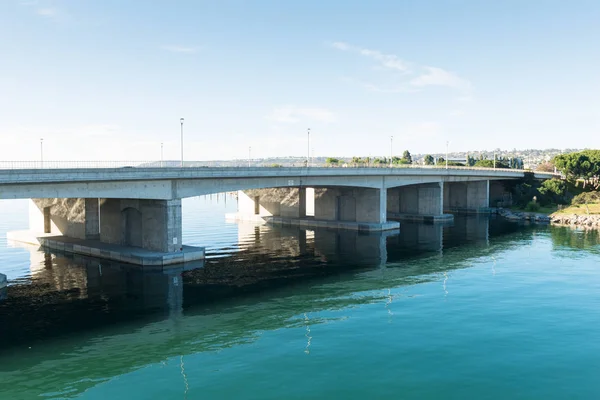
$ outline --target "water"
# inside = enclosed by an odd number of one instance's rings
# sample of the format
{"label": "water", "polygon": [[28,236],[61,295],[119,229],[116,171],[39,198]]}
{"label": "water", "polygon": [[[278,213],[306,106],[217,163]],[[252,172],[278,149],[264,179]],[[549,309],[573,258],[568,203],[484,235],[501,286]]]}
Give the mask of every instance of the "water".
{"label": "water", "polygon": [[0,301],[0,399],[119,399],[181,399],[242,398],[246,399],[365,398],[528,399],[599,398],[600,383],[596,377],[600,366],[600,240],[597,233],[542,226],[523,226],[487,218],[458,218],[452,228],[404,223],[401,235],[365,235],[224,223],[224,213],[235,211],[235,199],[218,196],[184,200],[184,239],[187,244],[207,246],[210,257],[202,269],[151,274],[100,260],[40,252],[35,248],[6,244],[4,232],[27,226],[27,202],[0,200],[0,271],[10,277],[6,300]]}

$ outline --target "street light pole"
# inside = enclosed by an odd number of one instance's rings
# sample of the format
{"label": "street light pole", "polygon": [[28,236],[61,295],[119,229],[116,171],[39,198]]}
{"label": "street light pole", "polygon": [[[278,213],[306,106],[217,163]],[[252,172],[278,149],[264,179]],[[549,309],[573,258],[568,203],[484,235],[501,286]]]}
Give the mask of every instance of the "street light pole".
{"label": "street light pole", "polygon": [[309,167],[310,155],[310,128],[308,128],[307,135],[307,157],[306,164],[307,168]]}
{"label": "street light pole", "polygon": [[40,138],[40,156],[41,164],[41,168],[43,168],[43,138]]}
{"label": "street light pole", "polygon": [[393,152],[393,136],[390,136],[390,165],[389,163],[390,168],[392,168]]}
{"label": "street light pole", "polygon": [[496,166],[496,152],[494,151],[493,167],[495,170]]}
{"label": "street light pole", "polygon": [[163,166],[163,142],[161,142],[161,160],[160,165],[162,169]]}
{"label": "street light pole", "polygon": [[184,145],[183,128],[184,118],[180,118],[181,132],[181,165],[182,169],[184,165]]}

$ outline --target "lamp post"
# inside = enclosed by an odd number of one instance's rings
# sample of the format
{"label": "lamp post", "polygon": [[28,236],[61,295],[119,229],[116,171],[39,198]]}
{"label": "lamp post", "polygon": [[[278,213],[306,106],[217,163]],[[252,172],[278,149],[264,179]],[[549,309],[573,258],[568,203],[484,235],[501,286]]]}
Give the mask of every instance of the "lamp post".
{"label": "lamp post", "polygon": [[390,136],[390,165],[389,163],[390,168],[392,168],[393,150],[393,136]]}
{"label": "lamp post", "polygon": [[449,141],[446,141],[446,153],[445,166],[447,170],[448,168],[448,153]]}
{"label": "lamp post", "polygon": [[161,142],[161,160],[160,165],[162,169],[163,166],[163,142]]}
{"label": "lamp post", "polygon": [[181,134],[181,165],[182,169],[184,165],[184,147],[183,128],[184,118],[180,118]]}
{"label": "lamp post", "polygon": [[43,168],[43,138],[40,138],[40,156],[41,164],[41,168]]}
{"label": "lamp post", "polygon": [[493,166],[494,170],[496,167],[496,152],[494,151]]}
{"label": "lamp post", "polygon": [[307,168],[309,167],[310,155],[310,128],[308,128],[307,133],[307,157],[306,164]]}

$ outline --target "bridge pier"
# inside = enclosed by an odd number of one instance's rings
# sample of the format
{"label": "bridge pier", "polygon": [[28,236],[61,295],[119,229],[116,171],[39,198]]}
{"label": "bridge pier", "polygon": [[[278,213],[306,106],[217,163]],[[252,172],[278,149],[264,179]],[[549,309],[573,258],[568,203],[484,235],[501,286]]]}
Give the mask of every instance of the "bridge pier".
{"label": "bridge pier", "polygon": [[455,182],[447,182],[444,189],[444,210],[453,213],[490,213],[490,185],[489,180],[483,180],[481,181]]}
{"label": "bridge pier", "polygon": [[387,214],[389,218],[414,221],[441,222],[452,221],[454,217],[450,214],[444,214],[443,199],[443,182],[430,183],[410,185],[388,189],[388,193]]}
{"label": "bridge pier", "polygon": [[9,232],[7,237],[12,240],[37,244],[61,251],[114,260],[138,265],[161,266],[181,263],[204,258],[204,248],[182,245],[182,219],[181,200],[112,199],[69,198],[65,199],[31,199],[29,212],[30,232]]}
{"label": "bridge pier", "polygon": [[[231,218],[284,225],[310,226],[365,231],[379,231],[399,228],[399,222],[387,222],[386,209],[387,198],[386,189],[330,187],[326,188],[314,188],[314,192],[303,188],[279,188],[246,190],[238,192],[238,213],[227,217]],[[307,209],[314,210],[314,217],[307,215]]]}

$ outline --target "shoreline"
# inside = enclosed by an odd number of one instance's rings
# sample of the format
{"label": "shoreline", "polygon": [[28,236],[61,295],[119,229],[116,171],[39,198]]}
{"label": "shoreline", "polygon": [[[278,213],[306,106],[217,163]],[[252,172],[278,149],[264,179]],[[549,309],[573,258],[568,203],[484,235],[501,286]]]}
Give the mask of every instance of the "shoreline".
{"label": "shoreline", "polygon": [[573,214],[545,214],[533,212],[521,211],[517,211],[501,208],[497,208],[495,211],[496,214],[510,221],[527,221],[535,223],[552,224],[550,225],[562,226],[579,227],[600,229],[600,215],[598,214],[583,215]]}

